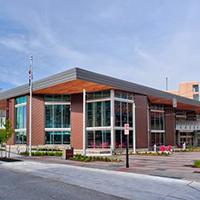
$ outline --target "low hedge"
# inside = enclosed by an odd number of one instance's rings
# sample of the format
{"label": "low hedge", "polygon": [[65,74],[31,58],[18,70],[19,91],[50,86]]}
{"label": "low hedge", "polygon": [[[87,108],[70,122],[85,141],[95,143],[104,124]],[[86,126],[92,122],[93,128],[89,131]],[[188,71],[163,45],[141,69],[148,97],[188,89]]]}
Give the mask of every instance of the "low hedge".
{"label": "low hedge", "polygon": [[200,160],[195,160],[194,163],[194,167],[199,168],[200,168]]}
{"label": "low hedge", "polygon": [[80,154],[77,154],[75,155],[71,158],[70,159],[75,161],[88,162],[96,161],[109,162],[121,162],[121,161],[120,159],[111,157],[110,159],[110,157],[94,156],[84,156]]}
{"label": "low hedge", "polygon": [[[60,151],[33,151],[32,154],[32,156],[55,156],[59,157],[62,156],[62,152]],[[21,152],[20,155],[28,156],[29,154],[29,152]]]}
{"label": "low hedge", "polygon": [[134,153],[136,154],[133,153],[131,154],[136,155],[151,156],[168,156],[172,155],[172,152],[168,151],[162,151],[164,152],[158,151],[157,152],[151,151],[143,151],[139,152]]}
{"label": "low hedge", "polygon": [[63,151],[61,149],[51,148],[32,148],[33,151],[49,151],[47,152],[51,151],[56,152],[57,151],[61,151],[59,152]]}

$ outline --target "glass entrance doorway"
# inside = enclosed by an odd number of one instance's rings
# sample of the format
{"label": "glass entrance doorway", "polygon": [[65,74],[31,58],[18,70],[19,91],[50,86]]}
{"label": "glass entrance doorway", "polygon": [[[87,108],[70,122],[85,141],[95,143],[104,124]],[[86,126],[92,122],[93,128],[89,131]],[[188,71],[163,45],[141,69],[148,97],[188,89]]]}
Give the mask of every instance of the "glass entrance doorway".
{"label": "glass entrance doorway", "polygon": [[151,132],[151,146],[153,146],[155,144],[158,146],[164,145],[165,143],[165,132]]}
{"label": "glass entrance doorway", "polygon": [[186,145],[189,146],[193,146],[194,144],[194,133],[192,132],[180,132],[180,143],[181,145],[185,142]]}

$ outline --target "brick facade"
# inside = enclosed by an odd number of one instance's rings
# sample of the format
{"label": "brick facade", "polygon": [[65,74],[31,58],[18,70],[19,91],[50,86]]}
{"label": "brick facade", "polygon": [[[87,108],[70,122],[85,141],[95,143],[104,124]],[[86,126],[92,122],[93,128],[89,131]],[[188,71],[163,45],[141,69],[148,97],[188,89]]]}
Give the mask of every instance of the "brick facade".
{"label": "brick facade", "polygon": [[71,141],[72,147],[74,147],[76,149],[82,149],[83,147],[83,94],[75,94],[71,96]]}
{"label": "brick facade", "polygon": [[[36,96],[34,95],[32,99],[32,145],[44,145],[45,143],[45,111],[44,98],[41,96]],[[29,144],[29,95],[27,98],[27,144]]]}
{"label": "brick facade", "polygon": [[173,110],[171,109],[167,109],[165,112],[165,129],[166,133],[165,131],[166,137],[166,145],[175,145],[175,115]]}
{"label": "brick facade", "polygon": [[135,118],[136,128],[136,148],[147,148],[148,146],[148,111],[148,100],[146,96],[139,95],[135,95],[135,101],[136,107],[135,114],[136,120]]}
{"label": "brick facade", "polygon": [[[14,112],[15,108],[15,99],[11,99],[7,101],[8,110],[7,115],[7,119],[9,119],[11,121],[12,127],[14,130],[15,122]],[[7,144],[10,145],[14,145],[14,141],[15,135],[14,133],[13,136],[9,139]]]}

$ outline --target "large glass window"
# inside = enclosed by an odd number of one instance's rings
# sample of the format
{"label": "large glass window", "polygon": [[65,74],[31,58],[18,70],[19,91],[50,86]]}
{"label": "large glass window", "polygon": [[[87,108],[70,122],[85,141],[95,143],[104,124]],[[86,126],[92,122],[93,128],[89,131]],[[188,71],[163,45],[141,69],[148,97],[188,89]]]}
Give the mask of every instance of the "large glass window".
{"label": "large glass window", "polygon": [[20,106],[15,108],[15,129],[22,129],[26,128],[26,105],[24,106]]}
{"label": "large glass window", "polygon": [[193,94],[193,99],[197,101],[199,101],[199,94]]}
{"label": "large glass window", "polygon": [[87,147],[90,148],[110,148],[111,140],[111,131],[109,130],[99,130],[95,131],[87,131]]}
{"label": "large glass window", "polygon": [[45,95],[44,100],[45,98],[45,102],[70,102],[70,96],[68,95]]}
{"label": "large glass window", "polygon": [[45,132],[46,130],[45,139],[45,143],[48,144],[70,144],[70,137],[71,133],[70,124],[70,102],[66,102],[71,98],[69,96],[63,95],[47,95],[49,96],[45,96]]}
{"label": "large glass window", "polygon": [[200,85],[197,84],[193,85],[193,92],[199,92],[199,86]]}
{"label": "large glass window", "polygon": [[110,101],[104,101],[102,102],[91,102],[87,103],[87,127],[101,127],[110,126]]}
{"label": "large glass window", "polygon": [[45,105],[46,123],[46,128],[69,128],[70,126],[70,105]]}
{"label": "large glass window", "polygon": [[134,96],[133,93],[127,92],[125,91],[115,90],[115,97],[119,98],[124,99],[134,100]]}
{"label": "large glass window", "polygon": [[26,144],[27,142],[27,138],[26,131],[20,131],[16,130],[18,131],[15,130],[15,143],[18,144]]}
{"label": "large glass window", "polygon": [[162,130],[166,129],[164,127],[164,112],[151,112],[151,130]]}
{"label": "large glass window", "polygon": [[27,140],[26,131],[27,115],[26,108],[26,96],[22,96],[24,97],[19,97],[15,99],[15,143],[18,144],[26,144]]}
{"label": "large glass window", "polygon": [[115,126],[118,127],[122,127],[125,125],[123,124],[129,123],[129,126],[132,127],[133,125],[133,107],[132,103],[125,102],[115,101]]}
{"label": "large glass window", "polygon": [[157,146],[165,145],[165,133],[163,132],[151,132],[151,145],[152,147],[155,143]]}
{"label": "large glass window", "polygon": [[[124,130],[115,130],[115,148],[126,148],[126,143],[127,137],[124,133]],[[133,132],[131,129],[129,132],[129,147],[132,148],[133,146]]]}
{"label": "large glass window", "polygon": [[106,91],[101,91],[95,92],[87,93],[87,100],[101,99],[104,98],[110,98],[110,90],[104,90]]}
{"label": "large glass window", "polygon": [[57,131],[52,132],[46,131],[45,140],[47,145],[48,144],[70,144],[70,142],[71,132],[67,131],[59,131],[55,132]]}

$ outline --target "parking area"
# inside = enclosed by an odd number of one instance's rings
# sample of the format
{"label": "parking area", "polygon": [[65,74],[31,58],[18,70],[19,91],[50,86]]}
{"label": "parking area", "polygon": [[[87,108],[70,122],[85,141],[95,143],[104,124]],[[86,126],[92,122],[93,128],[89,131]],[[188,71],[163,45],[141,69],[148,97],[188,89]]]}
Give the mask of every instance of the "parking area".
{"label": "parking area", "polygon": [[[130,167],[127,169],[125,166],[125,155],[121,156],[122,162],[117,163],[113,162],[83,162],[67,160],[63,160],[59,158],[48,157],[34,157],[30,159],[34,160],[42,162],[56,163],[72,165],[84,167],[88,167],[93,168],[110,170],[127,172],[131,173],[135,173],[151,175],[178,179],[182,179],[194,181],[200,181],[200,169],[192,167],[194,160],[200,160],[200,152],[182,152],[180,153],[175,153],[169,156],[152,156],[136,155],[132,155],[129,157],[130,163]],[[29,159],[31,158],[24,158]]]}

